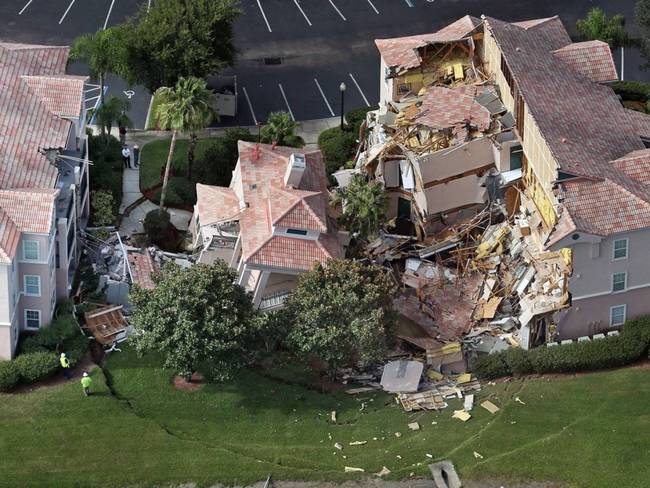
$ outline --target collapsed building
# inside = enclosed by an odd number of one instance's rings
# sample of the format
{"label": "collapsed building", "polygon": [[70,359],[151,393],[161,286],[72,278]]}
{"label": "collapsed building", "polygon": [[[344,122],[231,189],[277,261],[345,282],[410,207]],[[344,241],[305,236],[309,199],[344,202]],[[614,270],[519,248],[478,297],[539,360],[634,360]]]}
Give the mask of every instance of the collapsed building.
{"label": "collapsed building", "polygon": [[650,266],[644,258],[650,234],[650,148],[650,116],[624,108],[608,83],[618,78],[609,46],[599,41],[573,43],[558,17],[510,23],[491,18],[466,16],[432,34],[375,41],[381,55],[380,107],[367,118],[355,169],[382,183],[390,198],[389,215],[396,235],[385,235],[367,247],[368,258],[393,268],[403,289],[395,304],[402,319],[402,339],[427,352],[428,362],[458,373],[464,368],[460,345],[481,354],[513,346],[530,347],[567,339],[589,340],[620,327],[628,317],[649,313]]}

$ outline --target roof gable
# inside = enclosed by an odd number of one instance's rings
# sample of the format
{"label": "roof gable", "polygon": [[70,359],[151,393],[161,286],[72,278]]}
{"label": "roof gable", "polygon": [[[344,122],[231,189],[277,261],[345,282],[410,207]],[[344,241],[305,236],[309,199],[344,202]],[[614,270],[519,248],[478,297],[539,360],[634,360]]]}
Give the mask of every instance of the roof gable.
{"label": "roof gable", "polygon": [[552,52],[554,56],[576,72],[581,74],[592,81],[599,83],[615,81],[618,77],[611,51],[607,43],[597,41],[592,41],[573,43]]}

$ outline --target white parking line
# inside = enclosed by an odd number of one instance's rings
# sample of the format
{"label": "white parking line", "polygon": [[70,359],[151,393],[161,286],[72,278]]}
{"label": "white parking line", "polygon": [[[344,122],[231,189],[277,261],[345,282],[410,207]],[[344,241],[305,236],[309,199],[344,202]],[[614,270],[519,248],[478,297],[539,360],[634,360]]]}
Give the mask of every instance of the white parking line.
{"label": "white parking line", "polygon": [[367,0],[371,7],[375,12],[377,14],[379,14],[379,12],[375,6],[372,2],[371,0]]}
{"label": "white parking line", "polygon": [[336,116],[322,89],[317,79],[315,78],[314,77],[314,81],[326,105],[329,111],[332,116]]}
{"label": "white parking line", "polygon": [[32,2],[34,0],[28,0],[28,1],[20,11],[18,14],[18,15],[22,15],[22,14],[28,7]]}
{"label": "white parking line", "polygon": [[112,0],[103,26],[103,30],[106,30],[109,19],[115,2],[115,0]]}
{"label": "white parking line", "polygon": [[261,4],[260,0],[257,0],[257,3],[260,11],[267,26],[269,32],[272,32],[272,30]]}
{"label": "white parking line", "polygon": [[406,4],[410,7],[414,7],[413,2],[412,4],[411,0],[405,0]]}
{"label": "white parking line", "polygon": [[60,20],[59,21],[59,26],[63,22],[68,13],[72,7],[76,0],[71,0],[71,1],[68,7],[65,11]]}
{"label": "white parking line", "polygon": [[333,0],[329,0],[329,2],[339,15],[344,21],[348,20],[346,18],[334,3]]}
{"label": "white parking line", "polygon": [[245,87],[242,87],[243,92],[245,96],[247,103],[253,119],[255,125],[257,126],[258,122],[255,115],[252,104],[246,89]]}
{"label": "white parking line", "polygon": [[295,122],[295,118],[283,88],[281,83],[278,83],[278,85],[283,97],[288,110],[290,115],[293,121],[294,120]]}
{"label": "white parking line", "polygon": [[367,106],[369,107],[371,106],[361,88],[357,81],[354,77],[352,73],[349,73],[349,75],[355,85],[362,97]]}
{"label": "white parking line", "polygon": [[296,6],[300,11],[305,19],[309,26],[312,26],[312,24],[310,20],[302,8],[299,3],[299,0],[294,0],[294,2]]}

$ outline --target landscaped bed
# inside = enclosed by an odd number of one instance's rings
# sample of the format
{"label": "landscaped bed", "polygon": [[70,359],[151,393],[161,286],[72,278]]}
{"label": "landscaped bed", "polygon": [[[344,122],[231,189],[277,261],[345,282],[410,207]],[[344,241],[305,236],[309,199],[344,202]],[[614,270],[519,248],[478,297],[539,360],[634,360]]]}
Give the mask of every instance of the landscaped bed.
{"label": "landscaped bed", "polygon": [[[206,384],[193,392],[174,389],[172,372],[162,370],[155,355],[139,359],[128,347],[122,353],[111,353],[106,363],[106,376],[100,368],[92,371],[95,395],[84,399],[78,379],[67,384],[43,388],[28,394],[0,395],[0,427],[5,448],[0,465],[7,486],[43,486],[85,484],[94,486],[153,485],[188,482],[204,485],[215,483],[247,483],[265,478],[271,472],[275,479],[338,481],[360,476],[344,474],[344,466],[364,468],[369,476],[387,466],[393,479],[428,475],[427,464],[436,459],[452,459],[463,479],[527,479],[564,481],[574,487],[637,487],[646,484],[650,438],[644,434],[649,428],[650,387],[647,368],[639,367],[572,377],[515,381],[489,386],[479,393],[471,418],[466,424],[451,418],[453,410],[460,407],[460,399],[443,412],[405,414],[390,395],[378,393],[352,397],[344,393],[324,394],[289,382],[285,371],[281,382],[251,370],[241,372],[236,381],[220,385]],[[488,397],[502,409],[493,415],[477,406]],[[422,429],[412,432],[406,424],[417,421]],[[337,424],[330,422],[330,411],[337,411]],[[368,441],[364,445],[349,446],[353,441]],[[344,450],[338,451],[333,444],[340,443]]]}

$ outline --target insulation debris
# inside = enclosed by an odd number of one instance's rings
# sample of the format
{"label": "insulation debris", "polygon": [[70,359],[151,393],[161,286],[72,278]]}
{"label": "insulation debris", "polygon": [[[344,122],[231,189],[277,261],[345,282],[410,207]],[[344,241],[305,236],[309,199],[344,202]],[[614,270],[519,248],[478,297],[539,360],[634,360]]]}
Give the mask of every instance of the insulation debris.
{"label": "insulation debris", "polygon": [[500,410],[495,404],[488,400],[484,401],[479,405],[492,414],[494,414]]}

